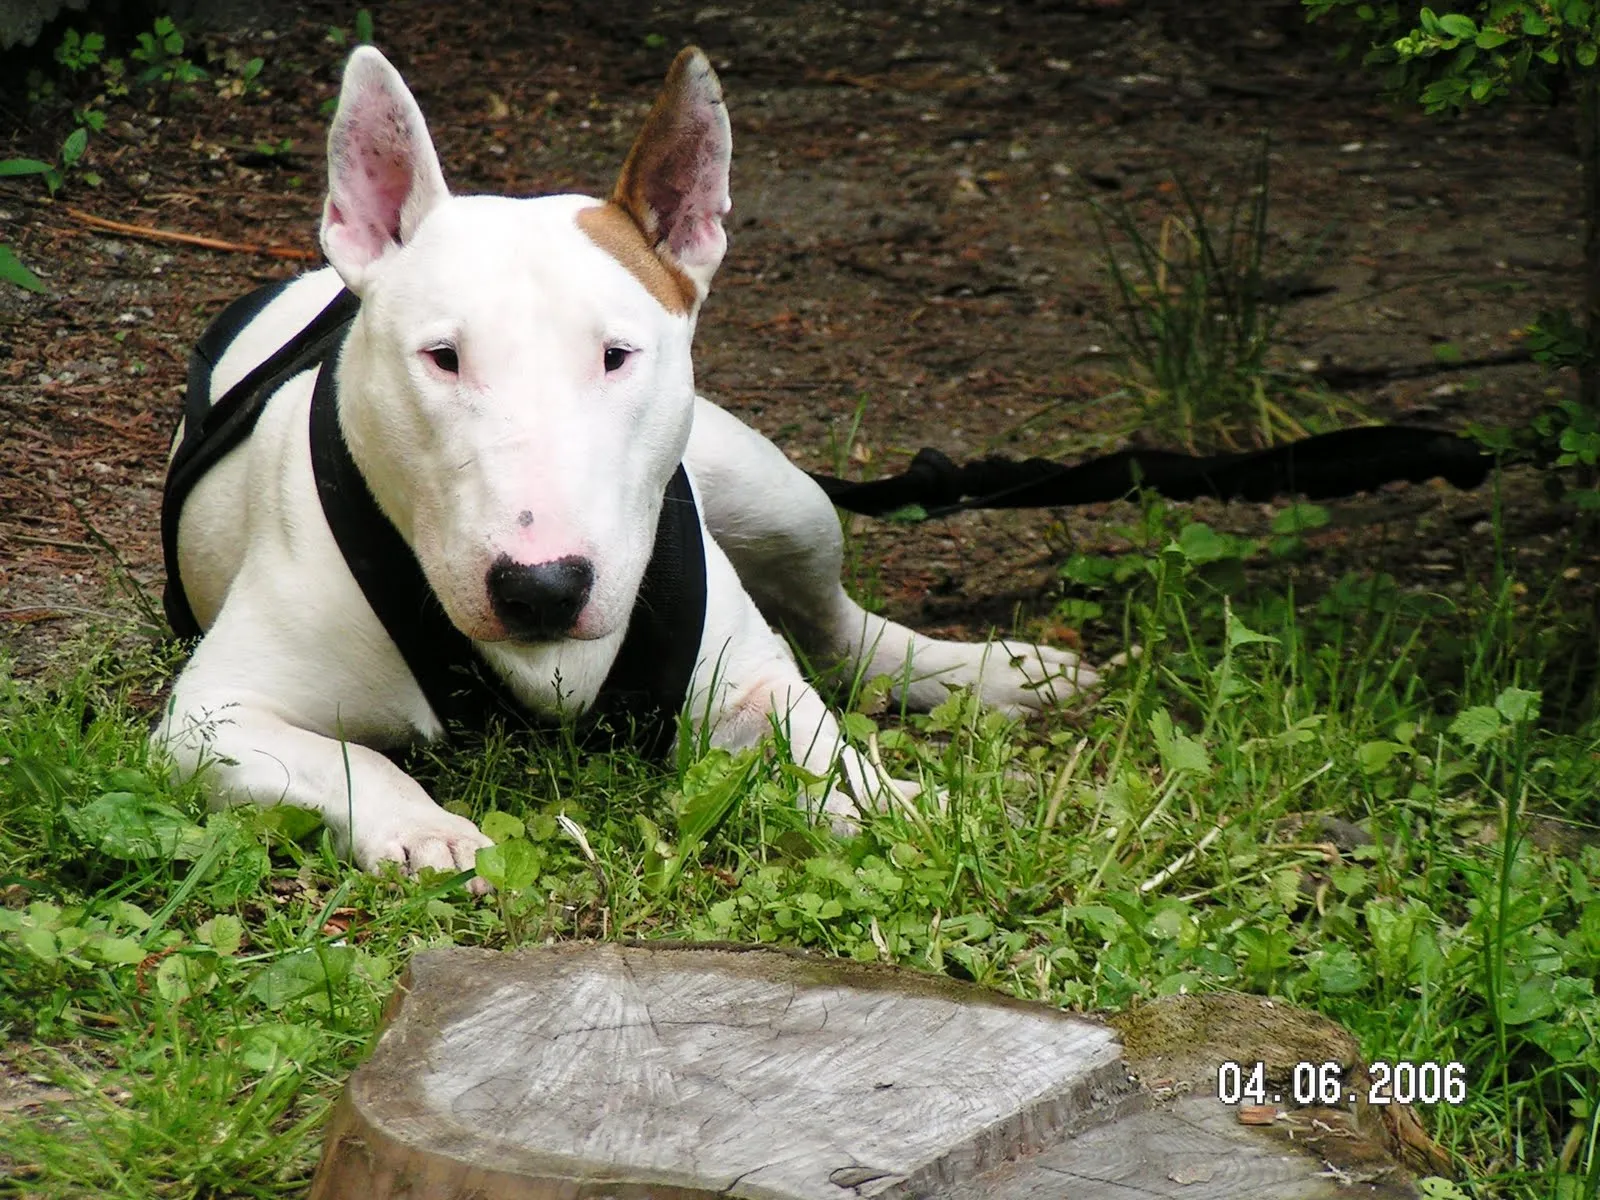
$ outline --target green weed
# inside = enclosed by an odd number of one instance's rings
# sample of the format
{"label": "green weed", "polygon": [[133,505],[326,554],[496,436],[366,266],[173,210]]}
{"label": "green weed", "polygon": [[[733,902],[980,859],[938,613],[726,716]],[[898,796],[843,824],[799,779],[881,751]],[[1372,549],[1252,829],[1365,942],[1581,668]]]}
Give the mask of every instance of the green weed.
{"label": "green weed", "polygon": [[1284,279],[1274,278],[1268,269],[1269,165],[1268,142],[1263,138],[1246,183],[1218,223],[1204,200],[1183,179],[1173,179],[1179,210],[1164,217],[1152,235],[1125,201],[1088,201],[1101,240],[1104,263],[1114,288],[1116,308],[1105,317],[1110,331],[1135,373],[1132,390],[1140,401],[1142,423],[1191,448],[1272,443],[1282,437],[1306,436],[1306,415],[1328,411],[1333,401],[1273,367],[1268,358],[1288,300]]}
{"label": "green weed", "polygon": [[351,31],[339,26],[329,26],[325,39],[329,44],[341,48],[351,45],[373,44],[374,38],[374,25],[370,9],[362,8],[357,10]]}
{"label": "green weed", "polygon": [[[870,612],[881,612],[885,602],[882,579],[876,564],[863,554],[860,539],[855,535],[859,518],[841,510],[838,514],[844,541],[844,561],[842,574],[845,586],[855,600]],[[829,428],[826,447],[833,474],[839,478],[847,478],[851,470],[851,463],[858,452],[860,429],[867,410],[868,399],[864,394],[858,400],[842,438],[834,427]]]}

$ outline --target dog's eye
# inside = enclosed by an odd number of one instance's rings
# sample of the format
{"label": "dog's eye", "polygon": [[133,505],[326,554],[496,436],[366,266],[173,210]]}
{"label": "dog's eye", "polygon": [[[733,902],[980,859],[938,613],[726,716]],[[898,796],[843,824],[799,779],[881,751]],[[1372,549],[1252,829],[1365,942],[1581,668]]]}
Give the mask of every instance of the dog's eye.
{"label": "dog's eye", "polygon": [[441,372],[452,375],[459,374],[459,361],[457,352],[453,347],[441,345],[425,349],[423,352]]}
{"label": "dog's eye", "polygon": [[607,373],[619,370],[625,363],[631,351],[619,346],[614,346],[605,348],[604,357],[604,368]]}

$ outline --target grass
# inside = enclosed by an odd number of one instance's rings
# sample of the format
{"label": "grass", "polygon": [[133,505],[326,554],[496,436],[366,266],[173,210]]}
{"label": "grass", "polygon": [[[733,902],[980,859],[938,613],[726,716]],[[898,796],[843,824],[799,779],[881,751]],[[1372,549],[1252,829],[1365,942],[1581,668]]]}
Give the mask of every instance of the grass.
{"label": "grass", "polygon": [[1248,181],[1221,205],[1177,175],[1167,189],[1176,199],[1175,209],[1162,215],[1153,233],[1130,201],[1084,198],[1099,236],[1114,303],[1104,316],[1106,329],[1130,366],[1125,387],[1115,397],[1135,399],[1140,428],[1161,430],[1191,452],[1268,445],[1283,439],[1305,437],[1311,428],[1357,415],[1349,404],[1319,389],[1300,371],[1286,370],[1273,356],[1296,280],[1321,257],[1320,237],[1277,273],[1271,260],[1269,142],[1264,136],[1243,174]]}
{"label": "grass", "polygon": [[674,771],[501,738],[420,755],[413,766],[443,803],[476,817],[499,843],[482,864],[500,886],[489,900],[469,899],[457,878],[373,879],[337,861],[320,830],[292,811],[206,813],[191,789],[171,786],[144,746],[147,712],[174,665],[167,655],[85,645],[59,676],[0,687],[0,1020],[9,1074],[34,1074],[70,1098],[0,1118],[0,1193],[34,1197],[264,1197],[302,1194],[328,1106],[370,1039],[397,971],[416,948],[447,943],[501,947],[553,938],[671,937],[773,941],[950,974],[1054,1005],[1114,1010],[1180,990],[1232,988],[1281,997],[1346,1023],[1371,1059],[1465,1063],[1466,1103],[1423,1111],[1432,1136],[1452,1154],[1464,1195],[1560,1198],[1595,1195],[1600,1170],[1600,843],[1595,838],[1600,732],[1582,682],[1562,675],[1568,629],[1560,591],[1530,590],[1498,568],[1452,599],[1357,572],[1316,598],[1249,581],[1262,550],[1149,505],[1127,556],[1068,564],[1079,597],[1101,596],[1099,626],[1140,642],[1145,653],[1088,714],[1022,727],[978,710],[961,694],[928,716],[849,716],[851,736],[875,740],[892,767],[948,789],[948,805],[879,815],[851,842],[811,827],[792,804],[796,775],[764,755],[686,757]]}

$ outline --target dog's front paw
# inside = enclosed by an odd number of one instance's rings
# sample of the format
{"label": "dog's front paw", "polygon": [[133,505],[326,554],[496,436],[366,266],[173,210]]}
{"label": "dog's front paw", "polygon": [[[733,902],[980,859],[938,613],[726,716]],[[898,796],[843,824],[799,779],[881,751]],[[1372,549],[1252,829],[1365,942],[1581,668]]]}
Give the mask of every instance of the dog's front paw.
{"label": "dog's front paw", "polygon": [[[364,820],[358,812],[352,832],[352,853],[358,865],[370,872],[379,872],[389,863],[396,863],[410,876],[425,868],[451,872],[474,868],[477,850],[494,844],[471,821],[431,804],[406,808]],[[475,878],[473,890],[480,893],[486,888]]]}
{"label": "dog's front paw", "polygon": [[1079,694],[1094,690],[1100,683],[1099,672],[1073,652],[1030,643],[998,640],[985,644],[941,642],[919,650],[914,664],[915,674],[932,676],[945,689],[969,688],[983,706],[1013,716],[1025,716],[1064,704]]}
{"label": "dog's front paw", "polygon": [[864,800],[859,800],[848,791],[838,788],[831,789],[823,801],[822,810],[834,835],[841,838],[849,838],[860,834],[862,817],[871,811],[886,811],[897,805],[908,805],[922,793],[922,786],[917,782],[892,778],[884,775],[872,775]]}
{"label": "dog's front paw", "polygon": [[978,694],[984,705],[1017,716],[1045,710],[1065,703],[1077,695],[1098,688],[1100,681],[1099,672],[1075,653],[1047,646],[998,640],[985,647],[989,655],[982,666]]}

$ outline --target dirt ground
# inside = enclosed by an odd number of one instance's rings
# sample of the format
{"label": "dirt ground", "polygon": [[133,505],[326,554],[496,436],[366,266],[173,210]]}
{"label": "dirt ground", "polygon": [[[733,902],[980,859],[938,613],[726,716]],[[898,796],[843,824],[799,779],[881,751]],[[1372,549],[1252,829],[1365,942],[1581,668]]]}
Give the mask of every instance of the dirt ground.
{"label": "dirt ground", "polygon": [[[1173,172],[1199,187],[1237,188],[1261,130],[1272,132],[1273,250],[1287,264],[1323,236],[1314,281],[1330,290],[1292,306],[1279,351],[1285,361],[1377,366],[1433,363],[1441,342],[1470,357],[1516,348],[1518,331],[1540,308],[1572,302],[1580,259],[1577,166],[1566,112],[1514,105],[1444,123],[1382,102],[1370,78],[1334,65],[1331,34],[1307,27],[1293,0],[1210,6],[1116,0],[1016,3],[938,0],[877,6],[783,2],[440,4],[406,0],[372,5],[377,41],[414,87],[455,191],[605,193],[676,49],[692,41],[708,50],[727,90],[735,143],[730,249],[698,328],[700,389],[772,437],[802,466],[827,470],[844,454],[858,404],[864,407],[848,470],[864,477],[895,469],[924,444],[962,459],[993,451],[1072,458],[1170,437],[1137,428],[1117,386],[1102,315],[1112,294],[1079,192],[1122,198],[1153,223],[1176,207]],[[103,179],[93,188],[77,173],[52,203],[37,179],[0,179],[0,237],[48,283],[48,295],[0,289],[0,649],[31,673],[74,631],[134,611],[126,586],[160,594],[159,501],[166,442],[180,404],[187,351],[209,318],[234,295],[312,264],[95,230],[81,215],[315,254],[326,115],[344,55],[327,33],[354,20],[355,5],[261,2],[200,42],[209,53],[264,58],[261,93],[230,98],[208,83],[195,94],[113,101],[83,165]],[[914,529],[858,522],[863,580],[894,616],[934,630],[1045,619],[1056,596],[1053,567],[1069,550],[1117,547],[1120,505],[1050,513],[971,514]],[[1434,484],[1342,502],[1327,544],[1334,567],[1378,565],[1439,580],[1470,570],[1491,497]],[[1559,382],[1516,366],[1414,378],[1351,394],[1373,417],[1462,427],[1468,420],[1517,422]],[[63,112],[29,105],[18,60],[0,59],[0,155],[51,157],[70,127]],[[1513,487],[1513,519],[1527,547],[1559,535],[1561,515],[1528,479]],[[1265,528],[1261,506],[1199,506],[1208,521],[1241,531]],[[1339,550],[1354,530],[1366,539],[1358,555]]]}

